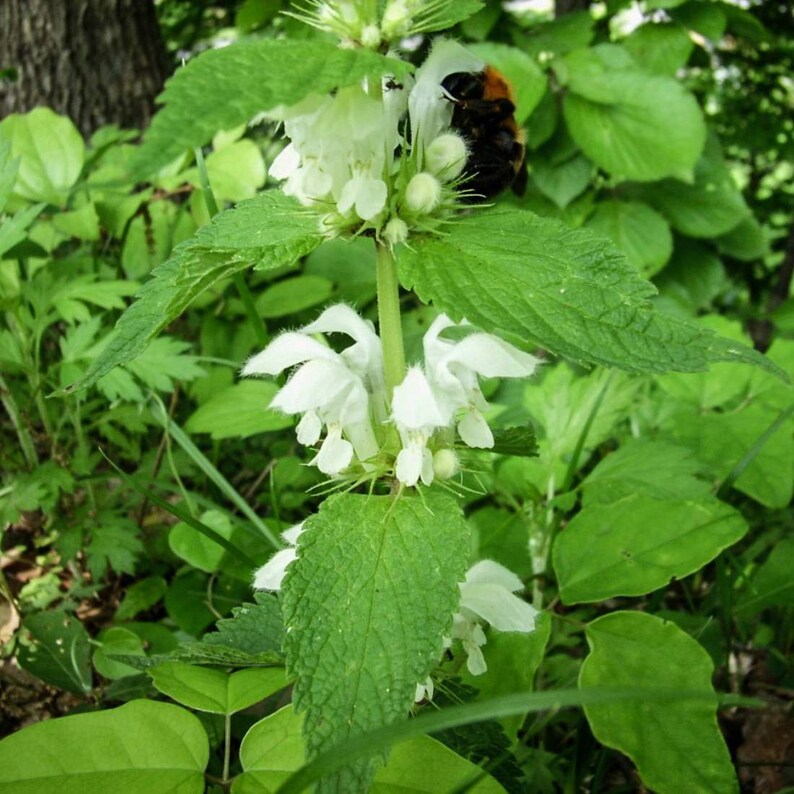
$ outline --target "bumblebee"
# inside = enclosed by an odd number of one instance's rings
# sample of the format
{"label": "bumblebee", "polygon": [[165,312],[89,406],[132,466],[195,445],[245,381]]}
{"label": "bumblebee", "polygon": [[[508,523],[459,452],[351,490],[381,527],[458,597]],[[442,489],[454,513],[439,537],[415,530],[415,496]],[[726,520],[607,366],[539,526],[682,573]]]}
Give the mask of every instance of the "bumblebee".
{"label": "bumblebee", "polygon": [[463,173],[464,201],[475,203],[487,201],[509,187],[518,195],[524,195],[527,182],[524,133],[515,120],[515,101],[512,89],[505,77],[492,67],[488,66],[480,73],[458,72],[448,75],[441,84],[449,101],[454,103],[452,127],[460,133],[467,143],[469,152]]}

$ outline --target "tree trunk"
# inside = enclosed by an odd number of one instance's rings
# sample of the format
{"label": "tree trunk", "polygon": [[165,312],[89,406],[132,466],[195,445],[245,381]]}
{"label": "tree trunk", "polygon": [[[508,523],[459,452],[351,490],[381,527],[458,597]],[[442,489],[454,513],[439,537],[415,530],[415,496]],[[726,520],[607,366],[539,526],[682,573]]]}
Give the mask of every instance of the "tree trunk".
{"label": "tree trunk", "polygon": [[26,112],[39,105],[46,105],[71,118],[86,137],[103,124],[115,123],[123,127],[143,128],[151,118],[155,98],[161,89],[170,67],[155,15],[153,0],[0,0],[0,66],[7,78],[0,81],[0,117],[15,112]]}

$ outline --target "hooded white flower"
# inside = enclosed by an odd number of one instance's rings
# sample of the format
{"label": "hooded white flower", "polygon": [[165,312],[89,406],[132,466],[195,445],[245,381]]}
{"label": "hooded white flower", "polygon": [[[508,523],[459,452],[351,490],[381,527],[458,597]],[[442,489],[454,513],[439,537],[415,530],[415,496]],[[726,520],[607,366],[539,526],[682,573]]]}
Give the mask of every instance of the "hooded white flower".
{"label": "hooded white flower", "polygon": [[500,564],[490,560],[482,560],[470,568],[463,583],[459,585],[461,596],[459,612],[454,615],[452,637],[460,640],[467,655],[467,668],[472,675],[479,675],[487,671],[487,667],[481,648],[487,641],[480,622],[485,621],[498,631],[527,633],[535,630],[536,609],[518,597],[514,593],[524,588],[520,578]]}
{"label": "hooded white flower", "polygon": [[[540,362],[537,358],[520,350],[494,335],[480,332],[471,334],[457,342],[441,338],[442,331],[457,326],[443,313],[432,324],[423,338],[425,371],[437,403],[449,424],[461,410],[462,414],[457,424],[458,433],[465,444],[477,448],[491,448],[494,444],[493,435],[483,415],[489,407],[480,390],[478,376],[493,377],[524,378],[533,374]],[[465,322],[456,327],[465,327]]]}
{"label": "hooded white flower", "polygon": [[[242,371],[243,375],[274,375],[300,364],[284,387],[277,393],[269,406],[290,414],[304,414],[297,427],[298,440],[306,446],[316,444],[325,425],[327,434],[313,463],[325,474],[333,476],[348,468],[355,454],[362,463],[377,455],[379,449],[372,425],[372,412],[378,421],[386,413],[383,404],[383,371],[380,342],[372,326],[348,306],[341,304],[327,308],[316,321],[295,332],[286,332],[275,338],[263,351],[249,359]],[[343,332],[355,340],[353,344],[338,354],[309,334]]]}
{"label": "hooded white flower", "polygon": [[253,587],[258,590],[279,591],[288,566],[292,562],[298,557],[296,547],[299,536],[304,530],[304,523],[302,522],[284,531],[280,536],[289,546],[275,553],[268,562],[255,572]]}
{"label": "hooded white flower", "polygon": [[434,684],[432,679],[429,675],[424,682],[419,683],[416,685],[414,702],[419,703],[423,700],[432,700],[434,695]]}

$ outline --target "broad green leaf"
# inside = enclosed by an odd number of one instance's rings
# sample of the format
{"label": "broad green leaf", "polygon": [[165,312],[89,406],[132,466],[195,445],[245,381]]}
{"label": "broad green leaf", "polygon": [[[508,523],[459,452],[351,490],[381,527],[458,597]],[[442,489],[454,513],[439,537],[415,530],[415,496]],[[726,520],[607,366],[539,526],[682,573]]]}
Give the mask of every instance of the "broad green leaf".
{"label": "broad green leaf", "polygon": [[[179,628],[188,634],[198,636],[217,618],[218,614],[227,614],[234,606],[238,606],[245,597],[249,597],[250,585],[225,577],[215,580],[210,585],[208,575],[196,570],[189,570],[175,577],[171,583],[165,597],[165,605],[169,616]],[[208,603],[212,604],[213,610],[209,608]]]}
{"label": "broad green leaf", "polygon": [[699,499],[706,496],[711,490],[710,484],[696,476],[704,467],[695,457],[691,450],[662,441],[636,440],[626,444],[603,458],[582,483],[583,505],[587,507],[598,504],[609,504],[636,493],[658,500]]}
{"label": "broad green leaf", "polygon": [[[206,158],[206,167],[213,193],[218,201],[237,202],[255,197],[256,193],[264,184],[267,177],[265,163],[260,150],[252,140],[244,139],[214,151]],[[200,182],[195,185],[201,188]]]}
{"label": "broad green leaf", "polygon": [[279,281],[266,289],[256,300],[256,306],[259,313],[266,318],[277,318],[287,316],[312,307],[324,302],[330,298],[333,292],[332,282],[327,278],[316,275],[303,274]]}
{"label": "broad green leaf", "polygon": [[718,249],[721,253],[738,260],[749,262],[760,259],[769,253],[769,242],[766,231],[754,217],[748,216],[727,232],[719,236],[716,241]]}
{"label": "broad green leaf", "polygon": [[93,653],[93,665],[101,675],[110,680],[115,680],[134,675],[138,672],[136,668],[118,661],[113,658],[116,654],[122,655],[145,656],[141,638],[128,629],[120,627],[113,627],[99,634],[97,639],[100,644]]}
{"label": "broad green leaf", "polygon": [[115,613],[114,620],[118,622],[128,620],[143,611],[149,609],[161,600],[167,589],[167,585],[162,576],[150,576],[139,580],[126,588],[123,599]]}
{"label": "broad green leaf", "polygon": [[[305,730],[310,758],[349,738],[405,718],[413,701],[416,683],[424,681],[443,650],[442,637],[448,634],[459,597],[458,583],[463,579],[468,558],[469,531],[455,500],[441,492],[426,490],[420,496],[373,496],[346,494],[332,496],[323,503],[318,513],[307,520],[298,544],[298,563],[289,567],[282,589],[288,669],[298,677],[294,692],[296,708],[305,713]],[[374,762],[363,758],[320,784],[319,791],[365,789],[374,774]]]}
{"label": "broad green leaf", "polygon": [[197,409],[186,422],[185,429],[191,433],[209,433],[214,440],[229,438],[245,438],[263,432],[270,432],[292,426],[293,422],[292,418],[278,411],[268,410],[268,406],[278,390],[278,386],[271,382],[246,380],[227,387],[220,391]]}
{"label": "broad green leaf", "polygon": [[2,211],[11,193],[15,182],[19,164],[18,158],[13,157],[11,153],[11,143],[0,135],[0,212]]}
{"label": "broad green leaf", "polygon": [[778,606],[790,606],[794,600],[794,578],[792,574],[794,567],[794,538],[783,537],[772,549],[767,558],[752,576],[746,589],[738,601],[736,608],[738,612],[744,615],[754,615],[769,607]]}
{"label": "broad green leaf", "polygon": [[713,498],[661,500],[638,493],[608,504],[596,504],[582,509],[556,538],[553,550],[553,562],[559,583],[561,600],[566,604],[601,601],[616,596],[636,596],[650,592],[696,571],[742,537],[749,528],[742,515],[729,506]]}
{"label": "broad green leaf", "polygon": [[[585,705],[584,709],[594,735],[598,741],[625,754],[636,764],[644,784],[658,794],[731,794],[739,790],[730,757],[717,723],[715,697],[713,702],[696,699],[674,702],[637,701],[622,703]],[[706,651],[692,638],[673,624],[641,612],[616,612],[597,619],[585,630],[591,651],[582,666],[579,683],[583,689],[605,687],[679,690],[683,693],[712,693],[711,679],[713,665]]]}
{"label": "broad green leaf", "polygon": [[385,57],[364,49],[341,49],[333,44],[315,39],[302,41],[294,40],[254,39],[236,43],[224,48],[207,50],[192,59],[169,80],[159,100],[166,106],[156,114],[132,163],[133,173],[147,176],[170,162],[185,151],[206,144],[218,130],[227,130],[247,122],[257,114],[284,105],[294,105],[310,93],[325,94],[336,88],[357,83],[364,77],[375,75],[393,75],[397,78],[406,76],[414,68],[405,61]]}
{"label": "broad green leaf", "polygon": [[[306,756],[301,731],[302,719],[295,714],[291,706],[287,706],[253,725],[245,736],[240,749],[240,759],[244,771],[232,784],[232,794],[273,794],[295,772],[305,764]],[[372,794],[408,794],[412,792],[432,794],[443,791],[451,791],[482,776],[482,770],[433,739],[423,736],[401,742],[392,749],[388,763],[378,771],[368,791]],[[465,789],[483,794],[493,794],[504,791],[492,777],[486,775],[473,786]]]}
{"label": "broad green leaf", "polygon": [[474,547],[472,557],[476,559],[491,559],[507,567],[523,579],[529,579],[533,574],[529,548],[529,522],[523,514],[492,506],[488,506],[474,511],[468,519],[474,535]]}
{"label": "broad green leaf", "polygon": [[178,662],[166,662],[148,670],[155,687],[161,692],[182,704],[196,710],[227,715],[243,710],[285,687],[289,683],[282,667],[251,668],[229,673],[219,670]]}
{"label": "broad green leaf", "polygon": [[656,292],[653,286],[640,278],[624,258],[607,241],[586,231],[569,229],[561,223],[518,210],[491,210],[459,219],[445,236],[420,238],[399,252],[400,277],[406,287],[414,289],[420,298],[457,319],[464,317],[484,330],[512,336],[541,345],[552,352],[582,362],[598,363],[631,371],[662,372],[667,370],[694,371],[708,368],[709,363],[722,360],[742,361],[778,370],[760,354],[688,322],[655,312],[648,300]]}
{"label": "broad green leaf", "polygon": [[674,77],[679,69],[685,66],[693,49],[694,45],[687,32],[682,26],[674,23],[645,23],[630,34],[622,43],[632,56],[638,65],[651,72]]}
{"label": "broad green leaf", "polygon": [[376,297],[376,274],[373,265],[373,245],[371,240],[359,237],[353,240],[336,239],[325,242],[307,256],[303,274],[319,276],[336,284],[336,297],[359,307],[363,307]]}
{"label": "broad green leaf", "polygon": [[672,78],[651,75],[638,68],[615,67],[612,61],[615,51],[594,48],[573,52],[565,58],[557,72],[568,90],[563,103],[564,114],[572,136],[587,156],[614,176],[645,182],[672,176],[689,179],[706,141],[706,127],[696,99]]}
{"label": "broad green leaf", "polygon": [[655,185],[638,188],[635,192],[662,213],[676,230],[694,238],[710,238],[724,234],[733,229],[751,214],[724,161],[718,139],[712,133],[694,172],[694,183],[689,184],[673,179],[667,179]]}
{"label": "broad green leaf", "polygon": [[140,354],[151,340],[199,295],[214,284],[252,265],[260,269],[270,269],[290,264],[316,247],[322,239],[313,217],[301,213],[296,203],[278,191],[267,191],[261,195],[216,216],[211,223],[175,249],[171,257],[155,269],[152,277],[139,292],[136,300],[118,321],[114,335],[80,381],[59,392],[63,394],[86,388],[118,365],[126,363]]}
{"label": "broad green leaf", "polygon": [[575,11],[558,17],[550,21],[532,25],[529,29],[519,29],[513,36],[515,44],[523,49],[531,55],[537,56],[543,53],[563,54],[587,46],[593,38],[595,19],[588,11]]}
{"label": "broad green leaf", "polygon": [[518,48],[490,42],[468,45],[467,49],[503,74],[508,80],[515,93],[516,116],[516,121],[520,126],[536,108],[547,88],[548,78],[531,57]]}
{"label": "broad green leaf", "polygon": [[27,200],[64,206],[70,190],[77,180],[83,167],[85,147],[82,137],[69,118],[57,114],[45,107],[38,107],[26,114],[10,114],[0,124],[0,137],[10,141],[12,157],[20,158],[14,190],[16,194]]}
{"label": "broad green leaf", "polygon": [[99,219],[94,204],[90,202],[85,204],[81,208],[68,212],[57,213],[53,217],[52,222],[56,229],[79,239],[89,241],[97,241],[100,236]]}
{"label": "broad green leaf", "polygon": [[[226,549],[185,522],[179,522],[172,527],[168,535],[168,544],[172,551],[179,557],[189,563],[193,567],[211,574],[217,571],[226,553]],[[227,514],[216,510],[210,510],[200,515],[200,521],[226,540],[231,540],[234,529]]]}
{"label": "broad green leaf", "polygon": [[128,794],[201,794],[205,789],[204,772],[209,756],[207,736],[199,720],[185,709],[169,704],[137,699],[118,708],[92,713],[81,714],[40,722],[24,729],[0,742],[0,788],[7,794],[41,794],[46,791],[62,794],[96,794],[113,791]]}
{"label": "broad green leaf", "polygon": [[721,291],[730,288],[721,260],[714,254],[712,249],[697,241],[685,238],[678,238],[675,242],[674,252],[670,261],[663,271],[655,277],[655,282],[664,298],[673,301],[689,314],[694,316],[697,311],[709,308]]}
{"label": "broad green leaf", "polygon": [[593,164],[589,159],[579,154],[559,164],[550,162],[546,158],[542,150],[531,161],[531,173],[532,179],[540,192],[553,201],[559,208],[564,208],[587,188],[593,176]]}
{"label": "broad green leaf", "polygon": [[203,643],[237,649],[252,654],[259,654],[269,652],[280,653],[283,641],[283,621],[279,602],[274,595],[264,593],[254,593],[256,604],[247,603],[232,610],[233,617],[219,620],[216,626],[216,632],[206,634],[203,638]]}
{"label": "broad green leaf", "polygon": [[664,217],[644,203],[608,200],[598,203],[595,212],[587,222],[586,226],[594,231],[607,237],[625,254],[627,259],[646,279],[662,269],[671,256],[673,249],[673,240],[669,226]]}
{"label": "broad green leaf", "polygon": [[694,31],[713,41],[719,41],[724,34],[727,22],[725,14],[718,3],[709,3],[698,0],[690,0],[670,11],[670,16],[690,30]]}
{"label": "broad green leaf", "polygon": [[37,612],[23,620],[22,633],[17,659],[21,667],[47,683],[77,694],[85,694],[91,690],[90,643],[89,636],[78,619],[64,611]]}

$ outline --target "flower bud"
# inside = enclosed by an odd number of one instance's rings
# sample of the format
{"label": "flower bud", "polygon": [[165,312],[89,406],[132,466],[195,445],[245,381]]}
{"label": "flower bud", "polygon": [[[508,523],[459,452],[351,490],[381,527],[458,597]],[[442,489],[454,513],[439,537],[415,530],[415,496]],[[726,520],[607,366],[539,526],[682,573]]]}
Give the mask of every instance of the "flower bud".
{"label": "flower bud", "polygon": [[362,29],[360,42],[365,48],[374,49],[380,45],[381,41],[381,32],[377,25],[373,24],[368,24]]}
{"label": "flower bud", "polygon": [[411,16],[405,0],[391,0],[384,11],[381,23],[385,39],[392,39],[401,37],[407,34],[410,29],[412,22]]}
{"label": "flower bud", "polygon": [[448,480],[458,473],[459,469],[459,462],[456,453],[451,449],[440,449],[435,454],[433,460],[434,476],[441,480]]}
{"label": "flower bud", "polygon": [[408,225],[400,217],[392,217],[385,226],[383,233],[384,239],[392,246],[403,243],[407,239],[409,232]]}
{"label": "flower bud", "polygon": [[407,186],[405,194],[405,203],[409,210],[418,213],[429,213],[438,205],[441,198],[441,184],[431,173],[423,172],[412,177]]}
{"label": "flower bud", "polygon": [[425,150],[425,160],[428,170],[439,176],[442,180],[449,181],[457,177],[465,166],[467,155],[466,144],[460,136],[452,133],[447,133],[439,136],[432,141]]}

